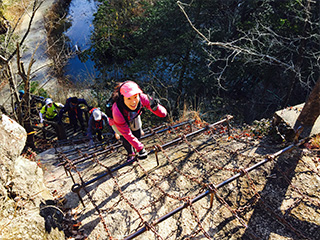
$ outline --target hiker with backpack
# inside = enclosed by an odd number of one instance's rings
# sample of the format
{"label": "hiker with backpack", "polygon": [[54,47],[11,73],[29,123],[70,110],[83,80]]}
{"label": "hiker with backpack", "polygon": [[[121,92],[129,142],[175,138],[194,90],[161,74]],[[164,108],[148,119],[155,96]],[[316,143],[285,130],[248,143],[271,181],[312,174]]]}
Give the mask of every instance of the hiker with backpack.
{"label": "hiker with backpack", "polygon": [[100,141],[102,141],[102,131],[105,126],[107,126],[112,134],[114,135],[114,132],[112,128],[110,127],[109,122],[107,115],[98,108],[92,108],[89,112],[90,115],[88,123],[87,136],[88,136],[90,140],[89,144],[90,146],[93,145],[93,135],[97,135],[97,139]]}
{"label": "hiker with backpack", "polygon": [[58,116],[59,108],[65,107],[60,103],[55,103],[51,98],[47,98],[45,101],[45,104],[41,109],[39,113],[40,121],[40,123],[43,123],[44,119],[54,122],[57,122],[58,120]]}
{"label": "hiker with backpack", "polygon": [[70,124],[72,124],[74,129],[74,131],[75,133],[78,127],[78,120],[81,126],[81,129],[84,133],[85,129],[85,126],[83,116],[83,112],[80,106],[80,104],[83,104],[87,106],[87,107],[89,111],[89,107],[85,99],[75,97],[71,97],[67,99],[65,104],[63,108],[60,110],[58,119],[58,123],[61,124],[62,124],[62,118],[64,113],[67,112],[68,112],[68,116],[70,120]]}
{"label": "hiker with backpack", "polygon": [[142,124],[140,115],[143,108],[144,107],[159,117],[166,117],[167,111],[163,106],[159,104],[159,99],[153,99],[147,95],[143,93],[139,86],[135,82],[131,81],[127,81],[122,83],[117,84],[112,95],[112,99],[114,102],[111,109],[112,113],[112,116],[107,116],[110,118],[109,123],[113,128],[116,133],[120,135],[120,139],[122,143],[128,154],[127,161],[133,161],[135,158],[134,148],[136,151],[137,156],[139,159],[143,159],[147,158],[147,153],[143,144],[139,140],[142,134]]}

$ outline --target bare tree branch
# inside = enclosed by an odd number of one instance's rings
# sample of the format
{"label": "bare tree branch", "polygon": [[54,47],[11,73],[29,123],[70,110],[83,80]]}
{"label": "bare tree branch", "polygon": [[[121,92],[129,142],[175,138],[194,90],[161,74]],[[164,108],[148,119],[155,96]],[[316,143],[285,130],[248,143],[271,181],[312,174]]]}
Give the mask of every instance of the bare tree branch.
{"label": "bare tree branch", "polygon": [[[26,31],[19,44],[19,46],[23,46],[22,45],[24,41],[28,35],[30,31],[32,25],[33,19],[37,11],[40,7],[42,4],[44,0],[43,0],[39,2],[37,1],[39,0],[34,0],[33,5],[31,16],[29,22],[28,27]],[[15,49],[13,53],[9,56],[7,61],[9,61],[13,58],[16,53],[17,49]]]}
{"label": "bare tree branch", "polygon": [[219,42],[212,42],[203,34],[196,28],[192,22],[184,9],[183,5],[179,0],[177,3],[190,25],[197,33],[200,37],[204,39],[208,46],[216,46],[221,47],[225,49],[231,50],[232,52],[230,56],[240,54],[245,54],[253,56],[257,58],[262,59],[269,62],[270,63],[276,63],[285,68],[285,70],[290,70],[296,73],[297,73],[296,69],[295,69],[293,64],[288,64],[272,56],[258,52],[253,49],[251,49],[240,47],[234,44],[235,43],[244,39],[244,38],[239,39],[229,43]]}

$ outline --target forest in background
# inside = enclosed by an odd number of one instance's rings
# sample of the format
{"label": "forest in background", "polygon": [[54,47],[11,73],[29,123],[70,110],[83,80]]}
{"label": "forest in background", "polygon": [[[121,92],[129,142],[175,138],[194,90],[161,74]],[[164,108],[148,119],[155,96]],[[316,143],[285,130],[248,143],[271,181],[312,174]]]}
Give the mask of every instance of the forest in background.
{"label": "forest in background", "polygon": [[304,102],[318,79],[319,75],[319,24],[320,2],[304,0],[264,1],[253,0],[245,1],[238,0],[232,1],[217,0],[213,1],[191,1],[151,0],[145,1],[117,0],[105,1],[99,0],[100,4],[94,20],[95,31],[92,36],[92,48],[84,53],[94,61],[101,75],[96,80],[99,88],[112,89],[115,82],[131,79],[138,81],[146,92],[154,91],[174,116],[186,108],[200,112],[204,116],[209,115],[214,118],[226,114],[235,115],[235,120],[249,123],[256,119],[271,117],[276,110]]}
{"label": "forest in background", "polygon": [[[173,119],[180,116],[186,110],[197,111],[205,119],[211,122],[227,114],[233,114],[235,121],[250,123],[255,120],[271,117],[277,110],[305,102],[319,77],[319,24],[320,2],[307,0],[269,0],[263,1],[251,0],[243,1],[239,0],[189,1],[157,0],[138,1],[126,0],[95,0],[100,4],[93,23],[95,30],[92,34],[92,47],[79,55],[83,61],[89,58],[95,62],[96,69],[100,74],[95,80],[95,84],[91,88],[100,108],[104,109],[104,104],[109,98],[116,82],[132,79],[138,82],[146,93],[155,92],[161,103],[167,107]],[[67,41],[63,34],[64,29],[68,29],[72,23],[64,18],[71,0],[57,0],[45,19],[48,36],[48,53],[54,62],[53,71],[61,82],[68,82],[68,77],[63,75],[63,68],[70,56]],[[8,44],[6,35],[2,35],[1,55],[8,56],[3,60],[6,64],[11,58],[15,44]],[[7,18],[2,17],[2,28],[4,32],[9,30]]]}

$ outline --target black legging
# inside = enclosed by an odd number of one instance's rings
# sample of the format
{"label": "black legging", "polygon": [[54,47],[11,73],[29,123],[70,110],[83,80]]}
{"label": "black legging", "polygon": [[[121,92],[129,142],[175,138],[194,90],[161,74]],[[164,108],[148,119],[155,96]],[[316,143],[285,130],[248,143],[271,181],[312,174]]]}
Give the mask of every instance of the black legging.
{"label": "black legging", "polygon": [[[134,150],[131,144],[130,144],[121,134],[120,139],[122,142],[122,143],[128,154],[129,155],[134,153]],[[132,131],[132,134],[139,139],[140,139],[141,135],[141,129],[137,129],[139,130]]]}
{"label": "black legging", "polygon": [[69,120],[70,118],[70,122],[73,126],[75,130],[76,129],[78,125],[77,121],[79,121],[80,125],[81,125],[81,129],[84,130],[85,126],[84,125],[83,112],[79,106],[77,109],[77,111],[73,110],[69,110],[68,112]]}

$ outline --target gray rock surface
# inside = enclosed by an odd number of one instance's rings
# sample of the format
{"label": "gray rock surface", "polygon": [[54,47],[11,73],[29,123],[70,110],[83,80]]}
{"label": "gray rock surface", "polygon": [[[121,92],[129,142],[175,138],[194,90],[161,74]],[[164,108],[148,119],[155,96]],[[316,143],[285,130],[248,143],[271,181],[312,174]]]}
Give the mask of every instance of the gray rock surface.
{"label": "gray rock surface", "polygon": [[64,239],[64,233],[54,228],[49,235],[45,230],[44,218],[40,214],[40,202],[53,198],[48,188],[44,185],[43,172],[36,162],[20,156],[26,142],[26,131],[17,123],[5,115],[1,115],[0,126],[0,227],[0,239],[32,239],[36,240],[51,239]]}

